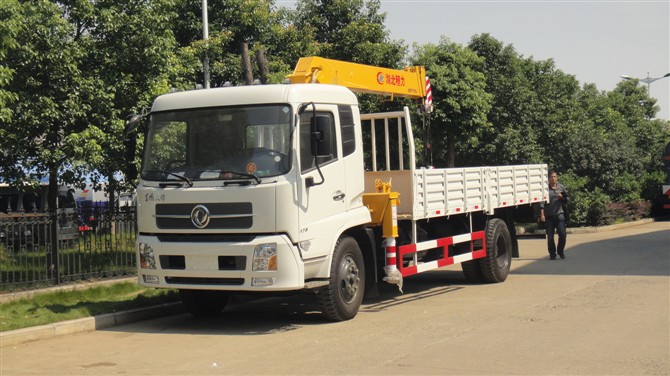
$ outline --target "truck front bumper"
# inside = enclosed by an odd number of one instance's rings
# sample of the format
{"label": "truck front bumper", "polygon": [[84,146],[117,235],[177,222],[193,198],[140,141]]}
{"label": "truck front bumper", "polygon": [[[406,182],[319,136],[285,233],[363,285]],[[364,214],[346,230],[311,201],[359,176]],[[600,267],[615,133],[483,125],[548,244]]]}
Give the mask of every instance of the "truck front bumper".
{"label": "truck front bumper", "polygon": [[164,288],[240,291],[285,291],[302,289],[304,285],[304,266],[298,250],[285,235],[257,236],[248,241],[204,242],[162,241],[156,236],[138,235],[136,246],[139,283],[144,286]]}

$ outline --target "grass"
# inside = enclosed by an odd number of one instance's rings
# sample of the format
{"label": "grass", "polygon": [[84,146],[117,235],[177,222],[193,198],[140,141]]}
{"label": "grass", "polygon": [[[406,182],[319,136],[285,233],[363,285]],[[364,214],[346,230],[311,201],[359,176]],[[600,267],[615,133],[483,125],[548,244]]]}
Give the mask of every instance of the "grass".
{"label": "grass", "polygon": [[104,286],[97,286],[81,290],[58,291],[39,293],[29,298],[25,298],[0,304],[0,331],[6,331],[76,319],[139,308],[177,301],[179,298],[176,290],[157,289],[144,287],[130,282],[123,282]]}

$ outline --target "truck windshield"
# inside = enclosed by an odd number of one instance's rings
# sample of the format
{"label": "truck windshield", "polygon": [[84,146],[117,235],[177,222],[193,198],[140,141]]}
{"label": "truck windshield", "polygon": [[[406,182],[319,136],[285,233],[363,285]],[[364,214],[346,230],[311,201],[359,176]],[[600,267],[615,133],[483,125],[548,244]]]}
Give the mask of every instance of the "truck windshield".
{"label": "truck windshield", "polygon": [[289,105],[276,105],[227,107],[171,111],[152,114],[147,138],[141,175],[143,179],[156,181],[177,180],[182,177],[192,180],[239,179],[253,179],[284,174],[290,169],[291,110]]}

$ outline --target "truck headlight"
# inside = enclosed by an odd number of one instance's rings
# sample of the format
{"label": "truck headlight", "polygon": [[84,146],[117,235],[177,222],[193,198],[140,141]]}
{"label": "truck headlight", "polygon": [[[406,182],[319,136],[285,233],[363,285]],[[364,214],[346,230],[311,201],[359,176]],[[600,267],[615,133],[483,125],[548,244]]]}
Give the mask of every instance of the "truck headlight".
{"label": "truck headlight", "polygon": [[155,261],[154,252],[150,245],[143,243],[139,243],[138,247],[140,260],[140,267],[143,269],[156,269],[156,265]]}
{"label": "truck headlight", "polygon": [[252,262],[252,271],[277,271],[277,248],[276,243],[268,243],[266,244],[261,244],[256,246],[254,250]]}

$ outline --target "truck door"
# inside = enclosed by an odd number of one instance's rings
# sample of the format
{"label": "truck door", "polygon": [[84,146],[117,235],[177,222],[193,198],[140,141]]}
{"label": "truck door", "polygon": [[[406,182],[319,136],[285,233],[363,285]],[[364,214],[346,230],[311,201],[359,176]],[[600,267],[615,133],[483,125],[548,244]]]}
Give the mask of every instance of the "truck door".
{"label": "truck door", "polygon": [[[323,179],[316,168],[314,157],[311,153],[310,132],[311,134],[310,120],[314,115],[311,107],[301,114],[299,128],[301,184],[299,190],[299,213],[300,235],[301,244],[308,244],[308,249],[303,248],[303,256],[306,260],[325,256],[330,253],[334,240],[334,235],[345,222],[346,214],[346,182],[339,144],[338,140],[340,136],[337,106],[329,105],[316,105],[316,115],[330,117],[332,128],[330,132],[331,154],[327,156],[318,156],[318,163]],[[307,181],[313,179],[315,185],[309,187]]]}

